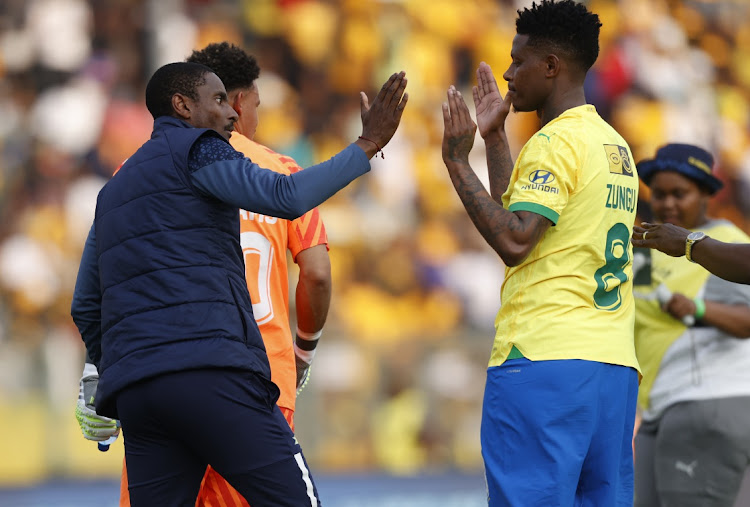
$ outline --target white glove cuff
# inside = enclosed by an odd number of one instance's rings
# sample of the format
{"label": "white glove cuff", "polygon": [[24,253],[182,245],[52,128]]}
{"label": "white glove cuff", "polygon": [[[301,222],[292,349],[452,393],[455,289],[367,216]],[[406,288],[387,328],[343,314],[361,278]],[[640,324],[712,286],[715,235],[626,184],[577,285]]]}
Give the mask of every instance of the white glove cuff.
{"label": "white glove cuff", "polygon": [[301,330],[298,326],[296,329],[296,336],[304,340],[309,341],[317,341],[321,337],[322,333],[322,329],[317,332],[313,333],[308,333]]}
{"label": "white glove cuff", "polygon": [[294,351],[296,356],[310,365],[312,362],[316,351],[315,349],[311,350],[304,350],[299,348],[296,342],[294,344]]}
{"label": "white glove cuff", "polygon": [[91,376],[98,376],[98,371],[95,365],[91,363],[85,363],[82,375],[82,379],[83,378]]}

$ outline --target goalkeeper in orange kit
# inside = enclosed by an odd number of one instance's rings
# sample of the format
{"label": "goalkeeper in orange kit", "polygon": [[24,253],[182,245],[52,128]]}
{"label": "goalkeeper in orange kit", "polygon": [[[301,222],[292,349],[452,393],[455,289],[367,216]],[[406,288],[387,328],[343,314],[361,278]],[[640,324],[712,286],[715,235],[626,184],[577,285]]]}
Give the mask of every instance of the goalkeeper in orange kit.
{"label": "goalkeeper in orange kit", "polygon": [[[331,292],[331,277],[326,232],[317,208],[292,221],[240,210],[240,241],[244,256],[246,279],[253,305],[253,313],[262,335],[270,363],[272,379],[281,392],[277,404],[293,431],[296,391],[304,384],[329,308]],[[301,169],[292,158],[281,155],[253,141],[258,122],[259,92],[256,83],[260,70],[256,60],[239,47],[226,43],[212,43],[202,50],[193,52],[188,61],[205,65],[212,69],[224,83],[231,104],[239,117],[230,141],[233,147],[262,167],[288,175]],[[196,503],[196,507],[234,507],[247,506],[248,502],[212,468],[208,466]],[[294,339],[289,324],[287,249],[300,268],[299,279],[295,292],[297,329]],[[120,507],[130,507],[126,468],[124,463],[121,484]],[[108,419],[94,415],[101,420],[104,428],[111,426]]]}

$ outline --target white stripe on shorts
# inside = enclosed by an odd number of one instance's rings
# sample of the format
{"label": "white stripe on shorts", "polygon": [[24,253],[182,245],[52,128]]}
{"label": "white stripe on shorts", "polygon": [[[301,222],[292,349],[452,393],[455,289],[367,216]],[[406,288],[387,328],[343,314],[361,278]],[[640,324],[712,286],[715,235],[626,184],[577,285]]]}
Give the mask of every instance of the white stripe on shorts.
{"label": "white stripe on shorts", "polygon": [[294,457],[302,473],[302,478],[306,485],[307,490],[307,494],[310,499],[310,505],[313,507],[317,507],[318,503],[310,477],[309,472],[307,468],[301,453],[296,453]]}

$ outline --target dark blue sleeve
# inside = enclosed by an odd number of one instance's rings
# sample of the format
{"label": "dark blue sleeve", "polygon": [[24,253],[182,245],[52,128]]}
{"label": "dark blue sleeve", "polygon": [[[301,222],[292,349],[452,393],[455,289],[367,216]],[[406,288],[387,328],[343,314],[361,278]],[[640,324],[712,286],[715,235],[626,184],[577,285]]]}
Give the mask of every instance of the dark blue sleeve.
{"label": "dark blue sleeve", "polygon": [[97,261],[96,256],[96,242],[93,224],[86,240],[78,273],[71,308],[71,315],[77,327],[86,346],[87,354],[87,362],[92,362],[98,369],[101,358],[101,294]]}
{"label": "dark blue sleeve", "polygon": [[362,149],[353,144],[327,161],[290,175],[284,175],[260,167],[235,150],[225,142],[212,136],[205,136],[196,142],[190,152],[188,162],[193,184],[201,191],[221,201],[249,211],[291,220],[297,218],[322,203],[352,181],[370,170],[369,160]]}

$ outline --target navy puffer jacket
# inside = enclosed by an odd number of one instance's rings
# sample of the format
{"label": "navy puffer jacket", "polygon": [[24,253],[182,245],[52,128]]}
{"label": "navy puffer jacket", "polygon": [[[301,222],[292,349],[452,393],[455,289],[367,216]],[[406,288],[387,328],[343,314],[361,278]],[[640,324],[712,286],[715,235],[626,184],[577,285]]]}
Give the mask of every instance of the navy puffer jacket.
{"label": "navy puffer jacket", "polygon": [[252,313],[252,306],[246,285],[243,255],[239,243],[239,210],[198,191],[191,183],[188,161],[189,148],[202,136],[219,134],[211,130],[191,128],[176,118],[163,117],[156,120],[152,138],[134,154],[99,193],[95,222],[96,247],[102,298],[101,330],[102,334],[102,355],[99,367],[100,379],[96,403],[97,413],[117,418],[114,396],[118,391],[135,382],[173,371],[207,368],[236,368],[257,372],[270,380],[270,370],[264,346]]}

